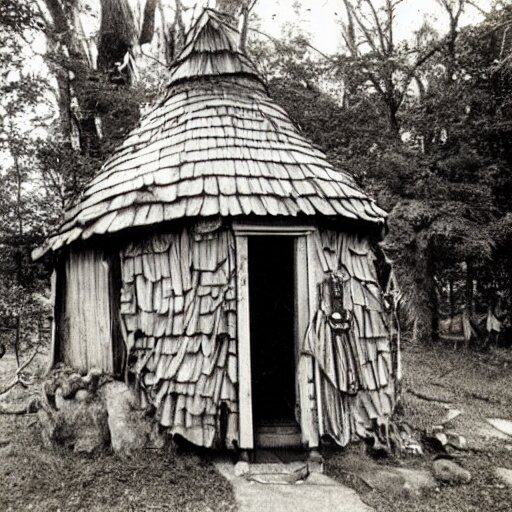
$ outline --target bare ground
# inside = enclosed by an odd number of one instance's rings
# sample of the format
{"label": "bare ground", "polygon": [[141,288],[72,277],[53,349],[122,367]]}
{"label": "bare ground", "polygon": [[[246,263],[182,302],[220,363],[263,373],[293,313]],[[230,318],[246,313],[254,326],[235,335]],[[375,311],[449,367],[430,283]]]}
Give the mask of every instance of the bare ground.
{"label": "bare ground", "polygon": [[[92,458],[63,451],[59,453],[50,452],[42,447],[37,418],[34,414],[16,416],[0,414],[0,511],[76,512],[125,511],[235,511],[234,497],[230,484],[220,475],[206,458],[194,453],[184,453],[147,451],[138,459],[125,462],[112,455]],[[8,407],[24,401],[37,390],[37,384],[28,390],[17,388],[0,400],[1,404]],[[0,390],[10,379],[14,369],[14,358],[7,354],[0,362]]]}

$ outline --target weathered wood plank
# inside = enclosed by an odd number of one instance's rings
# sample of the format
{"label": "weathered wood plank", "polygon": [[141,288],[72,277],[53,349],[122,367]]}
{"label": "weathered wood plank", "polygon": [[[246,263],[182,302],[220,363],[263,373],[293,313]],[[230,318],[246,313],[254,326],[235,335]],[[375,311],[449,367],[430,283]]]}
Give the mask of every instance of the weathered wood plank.
{"label": "weathered wood plank", "polygon": [[302,353],[302,348],[310,318],[309,298],[307,240],[306,236],[300,236],[295,239],[295,330],[296,350],[297,372],[297,384],[299,395],[302,442],[311,448],[318,447],[319,443],[317,426],[315,425],[312,413],[312,400],[309,394],[309,381],[312,377],[309,372],[310,368],[309,360],[310,356]]}
{"label": "weathered wood plank", "polygon": [[[317,289],[318,277],[318,264],[316,246],[317,233],[313,233],[307,237],[307,244],[308,280],[309,316],[312,320],[316,312],[318,297]],[[314,368],[315,398],[316,404],[318,436],[321,438],[324,433],[323,408],[321,390],[320,367],[318,361],[315,361]]]}
{"label": "weathered wood plank", "polygon": [[238,355],[239,395],[239,440],[241,449],[250,449],[254,448],[253,426],[252,403],[252,393],[250,335],[250,316],[249,293],[248,264],[248,241],[246,236],[240,235],[236,235],[236,257],[237,279],[237,307],[238,317],[237,321]]}
{"label": "weathered wood plank", "polygon": [[65,263],[66,281],[63,325],[66,332],[65,341],[62,348],[62,359],[68,365],[85,372],[92,368],[96,368],[106,372],[113,372],[112,339],[110,301],[110,281],[109,266],[104,251],[93,249],[79,251],[75,250],[70,251]]}

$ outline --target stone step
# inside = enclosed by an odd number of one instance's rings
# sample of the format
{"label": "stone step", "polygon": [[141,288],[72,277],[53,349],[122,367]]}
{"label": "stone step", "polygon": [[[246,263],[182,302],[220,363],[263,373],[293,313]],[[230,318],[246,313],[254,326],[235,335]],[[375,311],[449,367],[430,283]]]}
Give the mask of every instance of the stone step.
{"label": "stone step", "polygon": [[261,426],[256,429],[255,437],[256,445],[261,448],[287,448],[300,447],[302,444],[301,433],[299,427],[295,425],[268,425],[264,426]]}

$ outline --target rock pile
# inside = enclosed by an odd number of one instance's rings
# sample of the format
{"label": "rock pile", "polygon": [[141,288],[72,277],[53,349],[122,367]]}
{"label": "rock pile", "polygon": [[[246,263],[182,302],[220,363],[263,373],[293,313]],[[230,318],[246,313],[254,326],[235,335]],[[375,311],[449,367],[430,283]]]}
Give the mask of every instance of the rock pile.
{"label": "rock pile", "polygon": [[144,410],[142,410],[132,390],[123,382],[115,381],[110,377],[93,368],[85,377],[71,369],[59,365],[43,383],[42,406],[37,415],[42,427],[42,436],[44,444],[49,448],[64,447],[80,453],[94,454],[110,449],[122,457],[129,457],[147,447],[164,447],[165,440]]}

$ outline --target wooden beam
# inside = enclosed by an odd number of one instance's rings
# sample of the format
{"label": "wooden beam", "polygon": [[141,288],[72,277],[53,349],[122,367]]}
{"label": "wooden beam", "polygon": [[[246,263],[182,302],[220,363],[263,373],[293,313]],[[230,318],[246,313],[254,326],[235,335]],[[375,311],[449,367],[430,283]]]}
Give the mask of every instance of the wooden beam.
{"label": "wooden beam", "polygon": [[[312,233],[307,238],[307,252],[309,300],[309,318],[312,319],[315,314],[315,309],[317,305],[317,278],[316,274],[318,258],[315,252],[316,248],[314,237],[319,235]],[[320,369],[319,365],[316,361],[314,364],[314,377],[316,401],[318,428],[318,434],[320,438],[324,434],[323,425],[323,412],[321,396]]]}
{"label": "wooden beam", "polygon": [[248,241],[247,236],[236,233],[237,293],[237,315],[238,359],[239,401],[239,443],[241,449],[254,449],[252,402],[251,354],[250,341],[250,317],[248,267]]}
{"label": "wooden beam", "polygon": [[308,267],[307,241],[305,236],[298,236],[295,241],[295,328],[297,381],[296,385],[300,404],[300,421],[302,440],[303,444],[311,448],[318,446],[318,433],[312,413],[313,400],[310,394],[309,383],[313,378],[311,356],[301,353],[310,317],[309,302]]}
{"label": "wooden beam", "polygon": [[233,221],[233,228],[236,234],[241,235],[268,235],[291,236],[301,236],[309,234],[315,229],[314,226],[305,224],[303,225],[294,225],[292,226],[262,223],[247,222]]}

